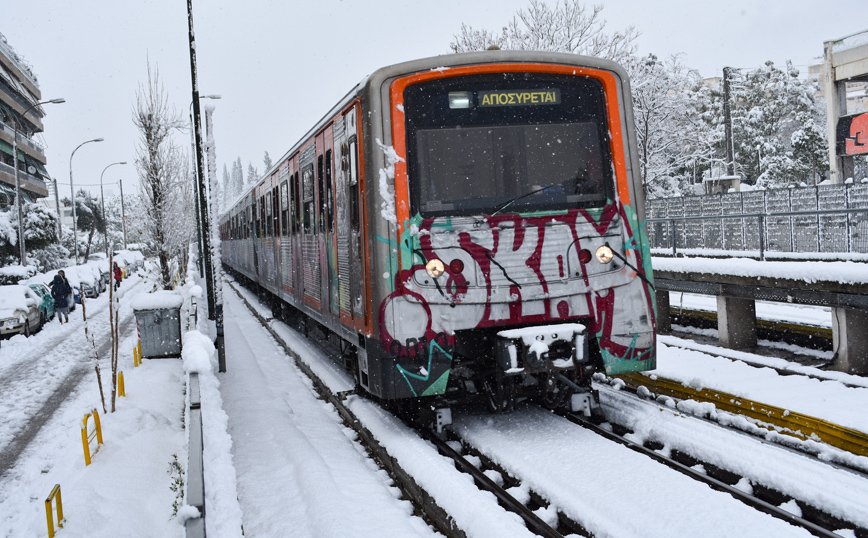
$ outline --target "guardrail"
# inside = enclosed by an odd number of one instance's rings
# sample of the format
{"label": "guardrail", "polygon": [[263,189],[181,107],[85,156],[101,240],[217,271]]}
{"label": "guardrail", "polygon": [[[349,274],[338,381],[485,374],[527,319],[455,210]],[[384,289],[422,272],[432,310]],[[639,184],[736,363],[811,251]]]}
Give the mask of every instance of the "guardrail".
{"label": "guardrail", "polygon": [[[868,208],[851,208],[849,209],[777,212],[771,213],[746,213],[723,215],[679,216],[647,219],[648,235],[652,248],[670,248],[673,255],[677,255],[679,248],[690,249],[737,251],[741,255],[757,252],[760,260],[765,260],[767,251],[786,252],[819,253],[827,252],[868,253]],[[734,219],[741,222],[739,227],[726,226]],[[747,223],[756,221],[756,226],[750,227]]]}
{"label": "guardrail", "polygon": [[189,373],[188,388],[190,399],[188,418],[189,437],[188,456],[186,505],[195,507],[199,510],[200,516],[185,521],[186,538],[206,538],[205,519],[205,497],[203,451],[203,434],[201,408],[201,402],[198,373]]}

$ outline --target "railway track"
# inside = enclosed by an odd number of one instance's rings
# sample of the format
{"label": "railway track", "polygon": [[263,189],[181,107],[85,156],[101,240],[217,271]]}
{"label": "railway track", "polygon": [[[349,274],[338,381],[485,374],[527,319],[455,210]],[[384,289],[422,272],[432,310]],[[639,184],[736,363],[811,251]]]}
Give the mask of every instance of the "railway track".
{"label": "railway track", "polygon": [[[753,484],[752,493],[746,493],[739,486],[742,478],[738,474],[677,450],[669,456],[660,455],[661,445],[651,442],[646,446],[628,440],[629,429],[617,426],[610,431],[573,414],[562,414],[564,418],[609,440],[625,446],[719,491],[723,491],[759,511],[805,529],[815,536],[830,537],[837,536],[831,529],[851,528],[855,530],[857,537],[868,536],[868,531],[850,522],[832,516],[806,502],[782,494],[760,484]],[[451,432],[449,441],[440,438],[435,432],[424,431],[419,434],[436,447],[441,455],[450,459],[457,470],[469,475],[477,487],[494,495],[502,508],[520,517],[527,529],[539,536],[556,537],[568,535],[594,536],[580,521],[551,505],[545,492],[536,492],[524,484],[521,476],[512,476],[468,442]],[[376,438],[345,403],[358,397],[351,392],[334,394],[283,340],[262,315],[244,299],[248,306],[288,353],[296,358],[296,363],[311,379],[320,397],[333,405],[347,425],[357,432],[359,438],[380,467],[387,470],[406,498],[414,504],[418,513],[445,535],[464,538],[467,534],[456,521],[412,475]],[[797,502],[801,517],[780,505],[789,502]],[[700,464],[704,470],[696,470]]]}

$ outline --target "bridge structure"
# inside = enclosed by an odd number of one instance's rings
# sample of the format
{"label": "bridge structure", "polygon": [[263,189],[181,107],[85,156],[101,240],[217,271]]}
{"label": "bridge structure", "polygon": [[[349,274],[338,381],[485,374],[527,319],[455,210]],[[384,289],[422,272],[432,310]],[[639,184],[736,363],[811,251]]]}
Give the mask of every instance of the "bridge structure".
{"label": "bridge structure", "polygon": [[721,346],[734,349],[748,349],[757,346],[756,300],[829,307],[831,312],[834,357],[832,367],[839,371],[860,375],[868,375],[868,299],[868,271],[863,269],[864,264],[841,262],[781,262],[738,259],[665,258],[653,257],[658,329],[663,334],[671,330],[669,291],[717,296],[718,337]]}
{"label": "bridge structure", "polygon": [[832,183],[842,183],[854,175],[854,155],[868,155],[868,112],[848,116],[847,105],[847,82],[868,81],[868,28],[866,30],[824,43],[823,83],[827,106],[827,136],[829,148],[830,179]]}

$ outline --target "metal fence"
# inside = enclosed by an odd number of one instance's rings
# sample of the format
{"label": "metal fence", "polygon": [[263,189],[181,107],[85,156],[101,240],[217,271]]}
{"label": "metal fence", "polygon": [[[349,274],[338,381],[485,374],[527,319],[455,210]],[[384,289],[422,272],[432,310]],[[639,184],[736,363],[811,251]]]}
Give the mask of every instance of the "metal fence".
{"label": "metal fence", "polygon": [[678,250],[714,250],[756,253],[763,259],[769,252],[782,253],[807,253],[830,254],[851,253],[868,254],[868,183],[850,185],[828,185],[803,188],[782,189],[648,200],[646,204],[648,237],[652,248]]}

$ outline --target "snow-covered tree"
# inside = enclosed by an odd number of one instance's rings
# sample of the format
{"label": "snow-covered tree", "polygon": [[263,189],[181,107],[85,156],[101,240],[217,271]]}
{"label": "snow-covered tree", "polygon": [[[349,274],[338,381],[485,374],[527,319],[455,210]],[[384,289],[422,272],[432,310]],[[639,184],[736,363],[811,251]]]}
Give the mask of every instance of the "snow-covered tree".
{"label": "snow-covered tree", "polygon": [[187,157],[172,137],[175,131],[183,129],[185,125],[181,115],[173,108],[169,108],[168,99],[157,70],[148,66],[148,83],[139,86],[133,120],[139,131],[140,137],[137,147],[136,165],[140,179],[140,193],[145,211],[144,223],[146,234],[154,248],[159,262],[158,284],[164,289],[172,289],[173,277],[178,269],[177,256],[183,253],[192,236],[192,181]]}
{"label": "snow-covered tree", "polygon": [[245,182],[243,174],[243,169],[240,157],[238,157],[236,161],[233,162],[232,173],[232,182],[235,187],[234,190],[238,195],[245,190]]}
{"label": "snow-covered tree", "polygon": [[[36,265],[40,271],[48,271],[67,265],[70,252],[57,241],[57,226],[58,218],[55,212],[38,203],[24,202],[23,207],[23,215],[28,265]],[[11,211],[0,212],[0,265],[4,266],[18,264],[19,258],[17,211],[13,207]]]}
{"label": "snow-covered tree", "polygon": [[259,173],[257,169],[249,162],[247,173],[247,180],[250,185],[255,184],[259,179]]}
{"label": "snow-covered tree", "polygon": [[639,34],[633,26],[611,33],[605,32],[606,22],[601,16],[604,6],[600,4],[589,7],[579,0],[557,0],[552,8],[543,0],[530,0],[528,9],[518,9],[510,22],[499,31],[477,30],[463,23],[459,32],[449,46],[455,53],[485,50],[493,46],[506,50],[534,50],[572,53],[605,58],[617,61],[623,61],[636,52],[635,40]]}
{"label": "snow-covered tree", "polygon": [[817,127],[816,120],[820,110],[815,100],[817,81],[800,79],[798,70],[788,61],[783,70],[770,61],[761,67],[751,70],[732,70],[731,103],[736,172],[746,181],[765,187],[779,187],[808,180],[815,173],[821,173],[828,169],[827,161],[820,148],[825,146],[823,130]]}
{"label": "snow-covered tree", "polygon": [[634,113],[639,148],[640,170],[647,193],[652,196],[672,196],[683,192],[688,184],[693,182],[694,169],[707,167],[714,159],[715,145],[718,141],[716,131],[701,118],[707,105],[709,91],[696,71],[686,68],[677,55],[663,61],[652,55],[641,58],[631,58],[626,63],[632,82]]}
{"label": "snow-covered tree", "polygon": [[263,162],[264,166],[264,170],[268,170],[272,167],[273,163],[272,160],[269,155],[268,151],[265,151],[264,154]]}

